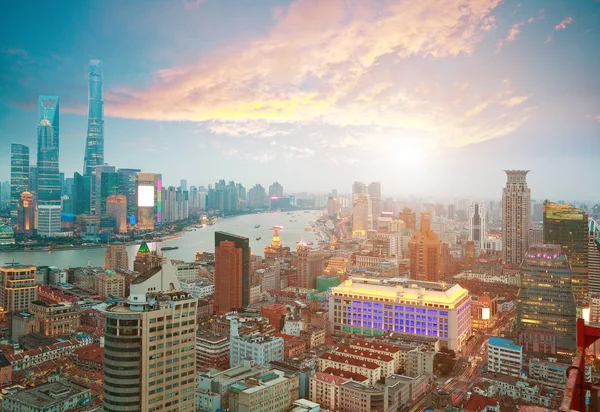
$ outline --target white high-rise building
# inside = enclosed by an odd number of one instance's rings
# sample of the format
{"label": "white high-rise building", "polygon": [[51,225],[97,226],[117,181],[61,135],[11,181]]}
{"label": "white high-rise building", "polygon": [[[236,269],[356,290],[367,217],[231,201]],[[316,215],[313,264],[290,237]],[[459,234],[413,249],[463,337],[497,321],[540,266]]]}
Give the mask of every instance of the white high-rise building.
{"label": "white high-rise building", "polygon": [[523,258],[528,248],[528,244],[530,221],[530,203],[531,193],[526,181],[526,176],[529,171],[523,170],[506,170],[507,178],[507,183],[503,191],[502,205],[503,263],[505,264],[520,265]]}
{"label": "white high-rise building", "polygon": [[38,205],[38,235],[42,236],[49,237],[59,236],[61,232],[61,205]]}
{"label": "white high-rise building", "polygon": [[469,240],[474,241],[478,248],[483,248],[485,240],[486,223],[486,219],[485,204],[482,200],[477,202],[471,202],[469,209]]}

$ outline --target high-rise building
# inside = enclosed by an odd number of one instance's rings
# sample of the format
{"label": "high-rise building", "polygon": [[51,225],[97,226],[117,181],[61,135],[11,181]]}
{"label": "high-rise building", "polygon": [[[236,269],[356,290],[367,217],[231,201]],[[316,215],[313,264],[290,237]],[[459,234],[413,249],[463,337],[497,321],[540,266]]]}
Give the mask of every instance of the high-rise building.
{"label": "high-rise building", "polygon": [[53,237],[61,234],[61,205],[46,205],[38,204],[38,223],[37,232],[39,236],[48,237]]}
{"label": "high-rise building", "polygon": [[545,201],[543,208],[543,221],[544,243],[561,245],[563,252],[566,256],[570,265],[572,274],[572,289],[576,300],[587,299],[588,291],[588,285],[589,227],[588,216],[586,212],[580,209],[567,205]]}
{"label": "high-rise building", "polygon": [[25,236],[30,236],[36,232],[36,205],[33,196],[30,192],[24,191],[26,192],[21,193],[21,198],[18,205],[17,212],[17,232],[25,234]]}
{"label": "high-rise building", "polygon": [[410,269],[410,275],[412,279],[431,281],[436,281],[440,280],[441,274],[441,243],[438,234],[430,229],[430,214],[424,211],[421,215],[420,231],[414,233],[409,243]]}
{"label": "high-rise building", "polygon": [[249,206],[252,208],[264,208],[267,204],[267,195],[265,189],[259,184],[257,184],[249,190]]}
{"label": "high-rise building", "polygon": [[25,311],[29,310],[31,302],[37,300],[38,294],[38,289],[36,283],[36,267],[32,266],[16,264],[8,264],[10,265],[0,267],[0,306],[8,313]]}
{"label": "high-rise building", "polygon": [[113,194],[106,199],[106,215],[115,219],[115,228],[118,233],[127,233],[127,201],[125,196],[116,194]]}
{"label": "high-rise building", "polygon": [[29,153],[29,148],[26,146],[21,144],[11,143],[11,169],[10,190],[11,212],[11,219],[15,222],[17,215],[17,207],[23,192],[29,191],[30,162]]}
{"label": "high-rise building", "polygon": [[121,243],[114,243],[112,244],[108,244],[105,252],[104,259],[104,270],[109,269],[114,271],[121,270],[129,270],[129,262],[127,250],[125,244]]}
{"label": "high-rise building", "polygon": [[134,220],[137,214],[137,209],[136,194],[138,174],[142,171],[139,169],[118,169],[119,179],[119,194],[125,196],[127,200],[127,214],[128,218],[134,217]]}
{"label": "high-rise building", "polygon": [[199,208],[198,188],[195,186],[191,186],[189,192],[189,206],[191,209],[195,209]]}
{"label": "high-rise building", "polygon": [[35,165],[30,165],[29,170],[29,191],[36,196],[37,194],[38,181],[37,164]]}
{"label": "high-rise building", "polygon": [[46,116],[40,122],[38,129],[37,152],[37,177],[38,181],[37,194],[37,200],[39,205],[61,205],[61,191],[59,173],[59,142],[54,133],[54,128]]}
{"label": "high-rise building", "polygon": [[94,176],[96,172],[96,167],[104,164],[104,131],[103,108],[103,100],[102,69],[100,60],[89,60],[89,67],[88,76],[89,88],[88,123],[83,174],[86,176]]}
{"label": "high-rise building", "polygon": [[116,172],[101,172],[101,181],[99,201],[100,201],[100,212],[97,214],[105,215],[106,213],[107,199],[111,196],[119,194],[119,174]]}
{"label": "high-rise building", "polygon": [[530,202],[531,194],[526,181],[526,176],[529,171],[519,170],[506,170],[507,178],[507,182],[506,186],[503,190],[502,205],[502,228],[503,264],[520,265],[529,245],[528,239],[530,224]]}
{"label": "high-rise building", "polygon": [[469,292],[458,285],[448,285],[444,283],[422,282],[411,280],[402,281],[397,283],[386,280],[354,277],[331,289],[329,296],[329,321],[333,333],[352,334],[370,336],[379,336],[392,332],[397,332],[423,336],[437,337],[442,344],[455,351],[462,348],[471,334],[471,317]]}
{"label": "high-rise building", "polygon": [[49,121],[52,126],[54,139],[58,142],[60,139],[60,134],[59,121],[60,117],[59,102],[59,97],[57,96],[40,95],[38,100],[39,106],[39,119],[40,123],[45,118]]}
{"label": "high-rise building", "polygon": [[399,215],[399,219],[403,221],[406,225],[406,228],[410,230],[415,231],[416,229],[416,214],[412,210],[408,208],[404,208],[400,213]]}
{"label": "high-rise building", "polygon": [[[589,223],[588,250],[588,271],[589,291],[590,295],[595,294],[599,300],[600,298],[600,227],[596,221],[590,218]],[[600,319],[600,313],[598,313],[598,319]]]}
{"label": "high-rise building", "polygon": [[485,202],[471,202],[470,206],[469,215],[469,240],[474,241],[478,248],[483,248],[484,244],[486,227],[486,223]]}
{"label": "high-rise building", "polygon": [[303,288],[316,289],[316,281],[317,277],[322,276],[324,269],[324,251],[320,249],[312,249],[303,242],[300,242],[297,246],[297,272],[298,286]]}
{"label": "high-rise building", "polygon": [[357,181],[353,183],[352,188],[352,200],[355,201],[357,195],[362,194],[366,194],[367,192],[367,187],[365,183]]}
{"label": "high-rise building", "polygon": [[73,181],[74,181],[73,194],[73,202],[74,214],[79,215],[83,214],[87,215],[91,213],[92,191],[92,176],[84,176],[75,171]]}
{"label": "high-rise building", "polygon": [[215,234],[215,267],[214,271],[215,293],[215,312],[218,314],[224,314],[233,311],[238,311],[248,306],[250,294],[250,286],[249,263],[250,254],[249,239],[245,237],[239,236],[224,232],[217,231]]}
{"label": "high-rise building", "polygon": [[367,191],[371,201],[371,205],[372,211],[373,221],[376,222],[377,218],[381,216],[382,209],[381,186],[381,182],[373,182],[368,185]]}
{"label": "high-rise building", "polygon": [[[94,276],[94,289],[99,296],[101,300],[105,300],[108,298],[112,298],[119,297],[124,298],[126,293],[125,282],[125,277],[118,273],[105,273]],[[106,262],[106,255],[105,260]]]}
{"label": "high-rise building", "polygon": [[187,180],[183,179],[181,180],[180,181],[180,186],[179,186],[182,191],[186,191],[188,190],[187,185]]}
{"label": "high-rise building", "polygon": [[154,225],[162,223],[162,175],[151,173],[138,173],[136,195],[137,215],[137,227],[141,230],[154,230]]}
{"label": "high-rise building", "polygon": [[521,268],[521,285],[517,299],[517,333],[519,337],[519,343],[523,346],[523,350],[549,354],[564,353],[574,353],[576,345],[576,308],[575,301],[572,291],[572,273],[567,257],[562,251],[560,245],[537,245],[529,248],[522,261]]}
{"label": "high-rise building", "polygon": [[368,194],[360,192],[356,194],[354,198],[354,202],[352,210],[352,237],[366,238],[368,232],[371,228],[370,221],[370,200]]}
{"label": "high-rise building", "polygon": [[278,197],[283,197],[283,186],[278,182],[274,182],[273,184],[269,186],[269,196],[270,198],[275,197],[280,198]]}
{"label": "high-rise building", "polygon": [[[97,215],[101,215],[103,211],[102,208],[102,180],[104,173],[115,173],[116,168],[107,164],[96,166],[94,173],[91,175],[86,175],[91,177],[92,183],[92,213]],[[112,177],[110,185],[114,187],[114,177]],[[118,184],[118,176],[117,178],[117,186]],[[116,193],[109,193],[114,195]]]}
{"label": "high-rise building", "polygon": [[168,257],[164,255],[161,265],[138,276],[130,286],[130,295],[127,300],[106,308],[106,327],[104,353],[104,410],[108,412],[146,411],[195,409],[196,364],[195,339],[197,300],[181,290],[174,268]]}

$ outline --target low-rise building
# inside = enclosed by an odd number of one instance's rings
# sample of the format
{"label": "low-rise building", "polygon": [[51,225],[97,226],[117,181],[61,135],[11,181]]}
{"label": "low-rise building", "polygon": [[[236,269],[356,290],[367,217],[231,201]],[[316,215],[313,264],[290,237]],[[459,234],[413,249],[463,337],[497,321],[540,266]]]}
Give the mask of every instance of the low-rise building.
{"label": "low-rise building", "polygon": [[8,386],[12,383],[12,372],[13,368],[10,362],[3,353],[0,353],[0,388]]}
{"label": "low-rise building", "polygon": [[260,365],[269,366],[271,361],[282,361],[284,358],[284,340],[279,337],[275,337],[261,334],[257,334],[246,336],[239,336],[239,323],[237,318],[230,319],[230,366],[232,367],[241,364],[243,360],[252,360]]}
{"label": "low-rise building", "polygon": [[424,348],[415,348],[406,353],[406,370],[404,374],[411,377],[417,377],[424,374],[431,375],[433,374],[433,368],[435,352]]}
{"label": "low-rise building", "polygon": [[214,294],[214,284],[201,280],[193,282],[180,282],[180,287],[181,285],[182,290],[190,294],[197,299],[201,299]]}
{"label": "low-rise building", "polygon": [[225,334],[220,334],[205,330],[201,330],[197,332],[196,339],[196,349],[197,369],[200,370],[208,368],[213,368],[219,370],[224,370],[229,368],[230,362],[229,358],[230,354],[230,338]]}
{"label": "low-rise building", "polygon": [[334,368],[327,368],[322,372],[318,372],[310,377],[310,401],[320,404],[323,409],[334,411],[340,410],[341,398],[341,385],[346,382],[353,381],[362,384],[368,384],[368,378],[364,376]]}
{"label": "low-rise building", "polygon": [[496,337],[490,337],[488,341],[488,370],[491,372],[499,373],[515,377],[521,377],[523,352],[521,345],[515,345],[512,340]]}
{"label": "low-rise building", "polygon": [[340,391],[340,410],[347,412],[361,412],[384,411],[388,410],[388,400],[386,395],[386,391],[384,387],[378,387],[366,386],[349,380],[348,382],[342,383]]}
{"label": "low-rise building", "polygon": [[96,276],[94,280],[94,288],[100,299],[104,300],[110,297],[125,297],[126,293],[125,288],[125,277],[118,273],[111,271],[107,271],[107,273],[103,273]]}
{"label": "low-rise building", "polygon": [[557,388],[548,387],[538,384],[534,384],[511,376],[501,375],[497,375],[492,377],[483,377],[481,380],[490,384],[483,395],[491,397],[499,396],[504,397],[504,396],[512,398],[514,400],[520,400],[553,409],[558,409],[564,395],[563,391]]}
{"label": "low-rise building", "polygon": [[73,361],[77,367],[77,368],[90,371],[96,371],[100,372],[103,371],[104,365],[104,349],[98,345],[94,344],[91,345],[80,347],[74,350],[69,356]]}
{"label": "low-rise building", "polygon": [[15,371],[31,368],[36,365],[70,355],[76,348],[90,344],[87,342],[82,342],[74,339],[56,343],[52,345],[6,355],[6,357]]}
{"label": "low-rise building", "polygon": [[369,361],[353,358],[335,353],[325,353],[319,357],[319,371],[323,371],[329,367],[359,374],[367,377],[371,385],[375,384],[382,376],[381,367],[376,363]]}
{"label": "low-rise building", "polygon": [[361,349],[344,346],[340,346],[336,349],[335,353],[355,359],[369,361],[374,363],[381,367],[381,374],[383,378],[391,375],[395,372],[395,363],[393,357],[385,354],[373,352],[365,349]]}
{"label": "low-rise building", "polygon": [[300,337],[304,342],[307,349],[313,349],[317,347],[325,344],[325,339],[326,335],[325,328],[321,327],[313,326],[308,326],[307,329],[300,332]]}
{"label": "low-rise building", "polygon": [[61,379],[42,384],[13,393],[4,395],[2,399],[2,411],[7,412],[36,412],[59,411],[63,412],[74,411],[83,405],[91,401],[91,390],[68,380]]}
{"label": "low-rise building", "polygon": [[211,390],[196,389],[196,412],[213,412],[219,410],[221,407],[221,395],[210,391]]}
{"label": "low-rise building", "polygon": [[54,304],[50,304],[40,301],[31,302],[29,311],[40,324],[39,331],[47,336],[59,336],[69,334],[74,330],[80,326],[80,311],[75,309],[72,303],[66,302]]}
{"label": "low-rise building", "polygon": [[528,376],[533,379],[556,385],[564,385],[566,381],[566,370],[571,366],[571,362],[559,362],[557,358],[540,359],[538,358],[530,358],[528,364],[529,368],[528,372]]}
{"label": "low-rise building", "polygon": [[241,412],[286,412],[291,409],[292,403],[298,399],[298,390],[299,384],[297,375],[290,375],[278,370],[271,370],[266,373],[256,378],[250,378],[240,382],[233,384],[229,393],[229,409]]}
{"label": "low-rise building", "polygon": [[[349,346],[352,348],[361,349],[365,349],[375,353],[391,356],[394,361],[394,372],[396,373],[400,371],[400,369],[405,369],[406,360],[405,357],[405,353],[402,353],[400,346],[396,345],[388,344],[376,341],[371,341],[355,339],[350,342]],[[402,355],[404,355],[404,360],[402,360]]]}

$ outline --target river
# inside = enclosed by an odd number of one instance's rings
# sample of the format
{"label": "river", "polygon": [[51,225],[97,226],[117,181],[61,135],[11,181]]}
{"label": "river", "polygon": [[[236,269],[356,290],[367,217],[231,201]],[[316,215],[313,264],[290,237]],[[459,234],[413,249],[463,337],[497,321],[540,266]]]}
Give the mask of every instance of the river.
{"label": "river", "polygon": [[[249,237],[252,252],[257,255],[263,255],[263,248],[271,243],[273,226],[283,226],[280,235],[282,244],[293,248],[302,236],[305,241],[313,241],[316,246],[317,241],[315,233],[303,230],[308,226],[309,222],[317,220],[321,216],[321,211],[294,211],[292,215],[287,212],[277,212],[243,215],[221,219],[214,225],[182,233],[181,237],[164,242],[149,243],[149,247],[153,250],[165,246],[176,246],[180,249],[168,251],[170,258],[188,262],[194,260],[196,251],[203,251],[214,252],[214,231],[224,231],[243,236]],[[105,247],[72,250],[42,251],[20,251],[0,252],[0,265],[10,262],[17,262],[24,264],[55,266],[61,268],[85,266],[103,266]],[[139,245],[129,245],[127,249],[131,268]],[[260,225],[259,229],[254,227]]]}

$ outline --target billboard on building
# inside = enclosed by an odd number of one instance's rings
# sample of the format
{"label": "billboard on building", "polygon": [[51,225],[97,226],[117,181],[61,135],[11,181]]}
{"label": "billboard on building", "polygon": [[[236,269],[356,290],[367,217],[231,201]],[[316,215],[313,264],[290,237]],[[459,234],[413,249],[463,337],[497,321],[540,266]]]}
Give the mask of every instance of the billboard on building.
{"label": "billboard on building", "polygon": [[154,207],[154,186],[138,186],[138,207]]}
{"label": "billboard on building", "polygon": [[482,308],[482,320],[489,320],[490,318],[490,308]]}

